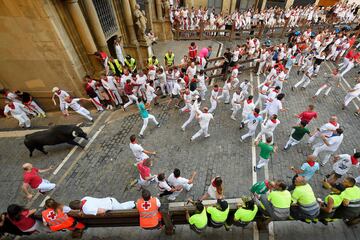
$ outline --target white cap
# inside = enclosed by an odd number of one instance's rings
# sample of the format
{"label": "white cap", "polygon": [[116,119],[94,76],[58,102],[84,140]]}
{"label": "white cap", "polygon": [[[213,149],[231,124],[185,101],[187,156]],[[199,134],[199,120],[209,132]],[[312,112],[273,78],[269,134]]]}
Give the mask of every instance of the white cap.
{"label": "white cap", "polygon": [[53,87],[52,91],[53,93],[58,91],[61,90],[57,87]]}

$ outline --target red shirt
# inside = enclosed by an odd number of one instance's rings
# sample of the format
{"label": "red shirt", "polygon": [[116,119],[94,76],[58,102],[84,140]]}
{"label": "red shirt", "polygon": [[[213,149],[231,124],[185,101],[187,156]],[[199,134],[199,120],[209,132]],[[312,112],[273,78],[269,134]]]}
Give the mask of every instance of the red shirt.
{"label": "red shirt", "polygon": [[38,171],[40,171],[36,168],[31,168],[33,169],[29,172],[25,171],[23,176],[24,180],[24,183],[28,183],[31,187],[31,188],[35,189],[41,184],[42,180],[42,178],[38,175]]}
{"label": "red shirt", "polygon": [[317,118],[317,112],[311,111],[305,111],[300,114],[299,115],[299,119],[300,117],[301,121],[304,121],[308,123],[314,118]]}
{"label": "red shirt", "polygon": [[143,162],[146,160],[141,161],[138,165],[137,163],[137,166],[138,170],[141,177],[141,178],[145,180],[147,176],[148,178],[150,175],[150,168],[146,166],[143,165]]}
{"label": "red shirt", "polygon": [[197,56],[197,46],[195,45],[194,47],[190,46],[189,49],[189,58],[193,59],[194,58]]}
{"label": "red shirt", "polygon": [[9,220],[17,227],[22,231],[25,231],[29,229],[34,226],[35,222],[35,219],[31,218],[32,217],[27,217],[28,213],[29,215],[29,210],[25,210],[21,212],[20,220],[17,221],[8,217]]}

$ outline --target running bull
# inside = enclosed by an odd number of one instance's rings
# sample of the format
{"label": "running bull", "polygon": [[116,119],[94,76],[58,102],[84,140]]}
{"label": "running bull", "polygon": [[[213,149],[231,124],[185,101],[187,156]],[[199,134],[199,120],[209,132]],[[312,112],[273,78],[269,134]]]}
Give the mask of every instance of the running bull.
{"label": "running bull", "polygon": [[58,125],[49,128],[48,130],[36,132],[25,136],[24,143],[30,152],[30,157],[32,157],[33,151],[36,149],[40,151],[45,154],[47,154],[43,147],[46,145],[55,145],[63,143],[66,143],[79,146],[83,148],[80,144],[73,140],[77,137],[83,138],[87,140],[87,134],[79,127],[75,125]]}

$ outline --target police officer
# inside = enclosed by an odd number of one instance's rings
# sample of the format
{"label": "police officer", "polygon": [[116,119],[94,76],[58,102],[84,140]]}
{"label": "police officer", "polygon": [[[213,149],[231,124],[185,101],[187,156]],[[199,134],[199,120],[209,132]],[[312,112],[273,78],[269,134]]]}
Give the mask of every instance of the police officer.
{"label": "police officer", "polygon": [[129,69],[130,72],[136,72],[136,60],[129,55],[127,55],[124,61],[125,62],[125,66]]}
{"label": "police officer", "polygon": [[355,185],[356,183],[355,179],[352,177],[347,177],[343,180],[342,185],[345,189],[341,192],[340,196],[342,199],[342,203],[336,210],[334,216],[334,218],[342,218],[346,220],[350,220],[360,215],[360,188]]}
{"label": "police officer", "polygon": [[187,200],[195,206],[195,212],[191,217],[187,208],[186,211],[186,218],[190,225],[190,229],[196,232],[196,233],[200,233],[204,231],[206,228],[208,221],[206,210],[205,206],[203,205],[201,201],[196,201],[195,203],[192,199]]}
{"label": "police officer", "polygon": [[232,214],[230,213],[225,225],[225,228],[227,231],[230,230],[230,226],[233,224],[236,226],[246,227],[251,221],[253,221],[256,216],[258,211],[258,206],[255,204],[254,200],[248,200],[244,202],[246,203],[242,203],[238,205],[238,208],[235,213]]}
{"label": "police officer", "polygon": [[228,202],[222,199],[218,199],[217,202],[216,206],[207,207],[207,212],[209,216],[210,219],[209,226],[211,226],[215,228],[219,228],[223,226],[225,223],[229,213],[229,208]]}
{"label": "police officer", "polygon": [[159,66],[159,62],[156,56],[151,56],[153,57],[149,57],[148,60],[148,67],[150,66],[154,66],[158,67]]}
{"label": "police officer", "polygon": [[167,50],[169,51],[165,54],[164,60],[165,58],[165,65],[168,67],[175,65],[174,64],[175,55],[174,54],[171,50]]}
{"label": "police officer", "polygon": [[265,193],[260,196],[260,201],[263,206],[262,210],[265,214],[270,215],[271,219],[274,220],[287,220],[290,214],[291,196],[290,192],[287,189],[287,185],[283,182],[285,181],[278,180],[275,184],[274,190],[269,193],[268,197]]}
{"label": "police officer", "polygon": [[304,221],[309,222],[313,220],[319,215],[320,209],[318,202],[317,202],[313,191],[310,185],[308,184],[303,176],[297,176],[294,182],[295,188],[292,194],[292,200],[293,204],[290,209],[290,213],[293,218]]}
{"label": "police officer", "polygon": [[109,67],[109,68],[113,73],[113,74],[117,76],[121,76],[123,72],[123,68],[121,64],[118,59],[109,58],[109,61],[107,63]]}

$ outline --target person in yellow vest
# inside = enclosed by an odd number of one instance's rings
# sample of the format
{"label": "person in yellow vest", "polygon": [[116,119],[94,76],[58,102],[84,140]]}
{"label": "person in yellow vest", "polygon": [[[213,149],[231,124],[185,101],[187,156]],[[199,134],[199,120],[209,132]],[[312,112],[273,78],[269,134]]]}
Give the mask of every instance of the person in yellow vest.
{"label": "person in yellow vest", "polygon": [[186,211],[186,218],[190,225],[190,229],[197,233],[201,233],[202,232],[206,229],[208,221],[208,220],[205,207],[200,200],[195,202],[190,199],[188,201],[194,205],[195,207],[195,212],[191,217],[187,208],[185,211]]}
{"label": "person in yellow vest", "polygon": [[294,182],[295,188],[292,194],[292,205],[290,209],[290,214],[292,218],[310,223],[312,221],[316,221],[316,217],[318,216],[320,211],[320,207],[317,201],[313,191],[310,185],[308,184],[303,176],[297,176]]}
{"label": "person in yellow vest", "polygon": [[144,228],[145,229],[157,229],[161,228],[162,224],[161,222],[162,218],[161,214],[159,211],[161,204],[158,198],[154,197],[152,197],[150,192],[148,190],[144,189],[142,192],[142,198],[138,199],[136,203],[136,207],[139,213],[140,223],[140,227]]}
{"label": "person in yellow vest", "polygon": [[332,192],[323,199],[325,200],[317,199],[320,204],[320,213],[318,217],[319,221],[326,225],[330,222],[333,221],[333,217],[336,210],[342,203],[342,197],[340,196],[340,192]]}
{"label": "person in yellow vest", "polygon": [[123,67],[119,60],[117,59],[113,59],[115,58],[110,57],[108,62],[107,63],[109,67],[109,68],[112,72],[113,74],[117,76],[121,76],[123,72]]}
{"label": "person in yellow vest", "polygon": [[218,203],[214,206],[207,207],[207,212],[209,216],[210,221],[209,222],[209,226],[216,228],[219,228],[225,225],[229,212],[230,207],[229,206],[226,200],[222,199],[218,199],[217,202]]}
{"label": "person in yellow vest", "polygon": [[260,200],[262,207],[263,205],[262,211],[263,211],[265,215],[269,215],[270,216],[272,220],[284,220],[288,219],[290,215],[291,197],[291,193],[287,190],[287,186],[284,181],[280,180],[279,180],[275,182],[275,186],[273,190],[268,194],[270,195],[263,194],[260,196]]}
{"label": "person in yellow vest", "polygon": [[79,222],[75,219],[72,217],[68,216],[65,212],[71,211],[70,210],[70,209],[50,198],[45,201],[45,206],[46,210],[42,211],[42,215],[43,221],[45,225],[49,226],[50,230],[54,232],[57,231],[64,230],[68,230],[73,231],[73,237],[80,236],[81,236],[82,233],[85,227],[85,225]]}
{"label": "person in yellow vest", "polygon": [[230,212],[229,216],[226,221],[225,228],[227,231],[230,230],[230,226],[234,224],[236,226],[244,227],[248,225],[251,221],[253,221],[257,214],[258,210],[258,206],[256,205],[254,200],[251,199],[246,201],[239,204],[238,203],[238,208],[235,213],[231,214]]}
{"label": "person in yellow vest", "polygon": [[170,50],[169,49],[167,53],[166,53],[164,57],[165,61],[165,65],[168,67],[173,66],[174,64],[175,57],[174,53]]}
{"label": "person in yellow vest", "polygon": [[334,218],[341,218],[345,220],[350,220],[359,216],[360,214],[360,188],[356,186],[356,182],[354,178],[347,176],[343,181],[341,185],[342,185],[344,189],[340,194],[341,199],[342,197],[342,203],[336,210],[334,214]]}
{"label": "person in yellow vest", "polygon": [[135,72],[136,74],[136,60],[129,55],[127,55],[124,61],[125,65],[128,69],[131,72]]}
{"label": "person in yellow vest", "polygon": [[147,63],[148,67],[153,66],[159,67],[159,62],[156,56],[153,56],[148,58],[148,62]]}

